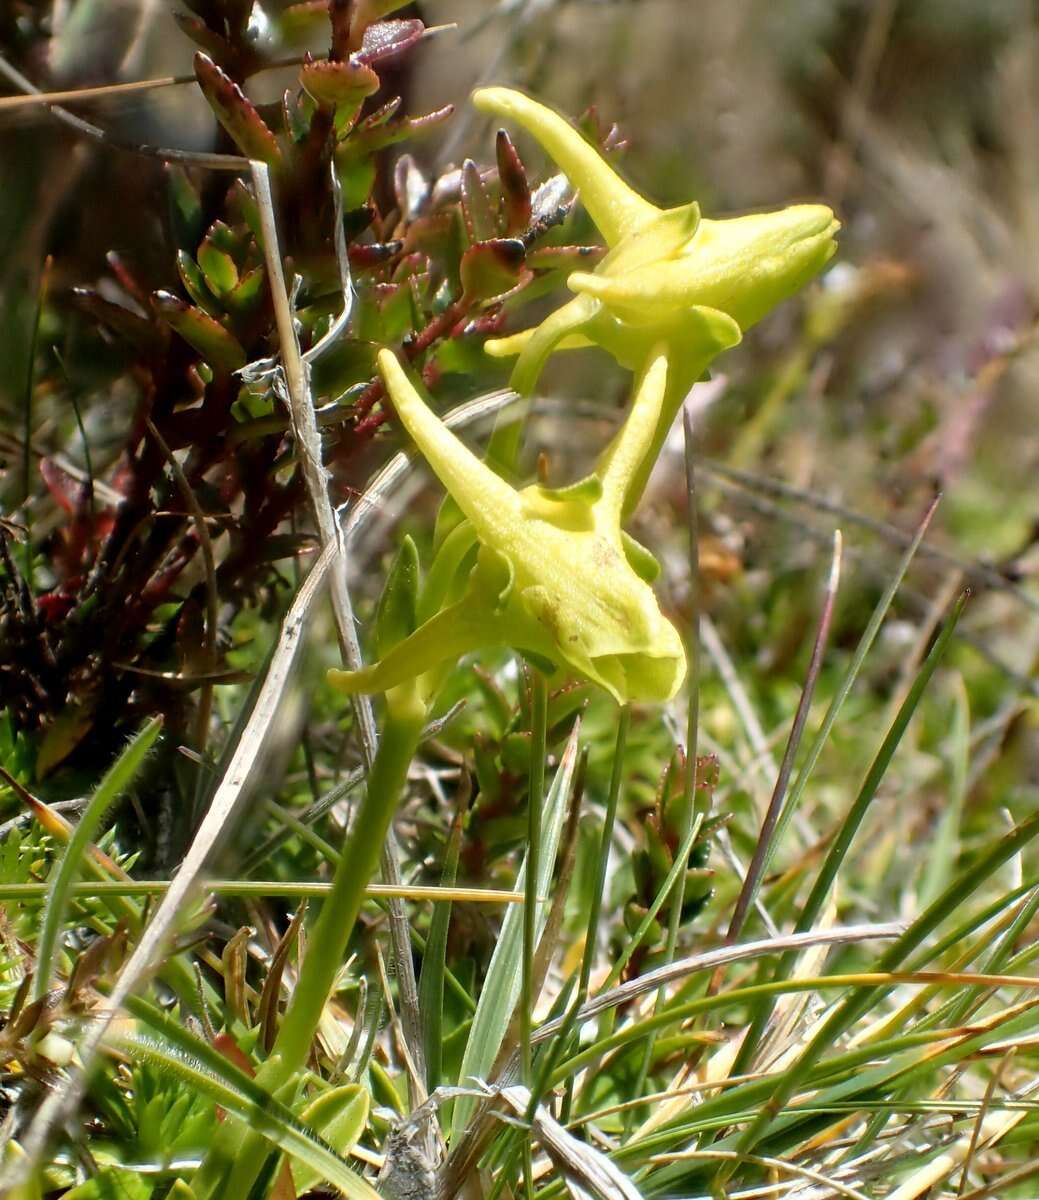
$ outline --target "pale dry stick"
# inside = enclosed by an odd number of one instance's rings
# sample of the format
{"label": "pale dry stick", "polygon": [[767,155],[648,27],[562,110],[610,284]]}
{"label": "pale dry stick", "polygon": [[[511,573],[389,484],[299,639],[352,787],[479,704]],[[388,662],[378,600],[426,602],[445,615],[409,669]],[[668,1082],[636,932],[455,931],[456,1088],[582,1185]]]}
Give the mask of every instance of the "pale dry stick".
{"label": "pale dry stick", "polygon": [[[268,165],[251,159],[250,166],[259,212],[292,426],[306,486],[322,546],[338,545],[340,534],[327,486],[328,473],[323,466],[321,440],[309,386],[309,366],[301,354],[282,266]],[[400,992],[401,1019],[406,1043],[417,1071],[410,1076],[413,1104],[425,1099],[415,1081],[425,1078],[424,1043],[409,925],[404,902],[396,897],[389,902],[389,927],[395,968]],[[332,606],[343,660],[349,670],[357,671],[363,666],[345,568],[331,573]],[[370,696],[359,693],[351,698],[366,767],[370,772],[379,744]],[[343,309],[335,324],[345,329],[353,303],[347,255],[341,229],[342,221],[337,219],[336,248],[344,290]],[[399,849],[391,824],[382,847],[382,871],[387,883],[400,885]],[[341,197],[337,180],[333,187],[337,214],[341,212]]]}
{"label": "pale dry stick", "polygon": [[[197,85],[198,79],[194,73],[169,76],[157,76],[153,78],[62,90],[42,91],[38,90],[13,96],[0,96],[0,113],[42,107],[65,106],[118,97],[124,95],[175,87]],[[275,70],[302,64],[303,58],[294,57],[266,64],[260,67],[261,71]]]}
{"label": "pale dry stick", "polygon": [[961,1197],[965,1193],[969,1173],[973,1163],[982,1133],[986,1117],[991,1105],[996,1089],[1000,1086],[1004,1072],[1015,1051],[1012,1046],[1001,1060],[989,1081],[973,1127],[969,1144],[963,1162],[956,1196]]}
{"label": "pale dry stick", "polygon": [[[145,978],[187,902],[215,845],[231,821],[256,767],[302,639],[307,615],[329,570],[338,563],[339,545],[334,543],[324,550],[300,588],[282,624],[281,631],[256,702],[206,814],[165,897],[116,980],[106,1006],[95,1014],[94,1023],[77,1048],[81,1065],[68,1076],[64,1089],[51,1092],[39,1106],[23,1142],[25,1157],[0,1169],[0,1190],[23,1183],[46,1147],[51,1130],[75,1110],[84,1094],[87,1073],[108,1028],[125,1000]],[[409,470],[414,459],[400,452],[376,475],[364,494],[373,503],[358,505],[343,521],[343,546],[348,547],[370,519],[378,504]],[[445,424],[452,429],[494,414],[518,399],[515,393],[501,389],[467,402],[446,415]]]}

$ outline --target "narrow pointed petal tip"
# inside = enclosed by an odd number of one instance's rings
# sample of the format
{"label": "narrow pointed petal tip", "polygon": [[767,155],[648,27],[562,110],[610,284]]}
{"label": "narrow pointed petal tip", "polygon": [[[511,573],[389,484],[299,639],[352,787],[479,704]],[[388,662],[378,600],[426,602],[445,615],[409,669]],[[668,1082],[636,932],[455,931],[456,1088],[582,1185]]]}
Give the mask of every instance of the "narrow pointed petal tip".
{"label": "narrow pointed petal tip", "polygon": [[479,88],[472,94],[472,102],[479,111],[514,121],[529,133],[581,193],[582,202],[608,245],[615,246],[623,237],[659,216],[661,211],[628,185],[599,152],[568,120],[553,109],[516,90],[500,87]]}

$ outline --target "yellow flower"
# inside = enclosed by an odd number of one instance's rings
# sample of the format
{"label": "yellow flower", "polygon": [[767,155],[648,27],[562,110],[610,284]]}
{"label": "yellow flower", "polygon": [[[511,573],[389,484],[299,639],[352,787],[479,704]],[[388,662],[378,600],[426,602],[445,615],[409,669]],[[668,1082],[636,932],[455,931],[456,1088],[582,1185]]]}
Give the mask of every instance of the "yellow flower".
{"label": "yellow flower", "polygon": [[630,370],[641,371],[654,348],[664,344],[670,367],[667,394],[643,472],[632,480],[624,511],[632,509],[681,401],[718,353],[739,343],[743,332],[816,275],[833,254],[838,223],[829,207],[802,204],[773,212],[723,220],[702,219],[696,202],[666,211],[657,208],[627,185],[593,147],[559,114],[521,93],[494,86],[476,91],[472,100],[479,110],[514,120],[536,139],[574,185],[610,251],[593,272],[572,272],[567,286],[578,295],[535,329],[486,343],[488,353],[500,357],[519,354],[511,382],[522,395],[532,393],[547,357],[557,349],[599,344]]}
{"label": "yellow flower", "polygon": [[[473,650],[490,646],[513,647],[550,668],[559,668],[600,685],[618,701],[664,702],[675,695],[685,675],[685,653],[677,630],[661,613],[650,583],[657,570],[651,555],[620,530],[623,505],[630,481],[650,451],[667,385],[668,361],[663,347],[649,355],[627,420],[592,476],[564,490],[535,485],[516,491],[461,443],[428,407],[393,354],[382,350],[377,363],[399,418],[466,518],[443,542],[420,601],[418,627],[371,666],[357,672],[330,671],[330,680],[346,692],[382,692],[438,675],[444,665]],[[451,583],[466,566],[475,543],[479,548],[462,596],[450,604]]]}

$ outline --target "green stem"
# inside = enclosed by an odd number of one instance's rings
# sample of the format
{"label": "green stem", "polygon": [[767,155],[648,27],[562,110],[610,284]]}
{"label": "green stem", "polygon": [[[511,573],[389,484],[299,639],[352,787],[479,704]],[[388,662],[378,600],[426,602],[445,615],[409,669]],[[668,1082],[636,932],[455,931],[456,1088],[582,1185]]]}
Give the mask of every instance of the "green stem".
{"label": "green stem", "polygon": [[[328,894],[311,933],[295,987],[269,1059],[258,1072],[255,1080],[270,1093],[276,1092],[304,1069],[319,1023],[365,897],[366,887],[377,867],[383,843],[423,729],[426,714],[422,705],[412,705],[403,711],[389,712],[374,763]],[[192,1186],[198,1200],[212,1200],[225,1195],[247,1195],[267,1153],[261,1136],[230,1120],[224,1122]]]}

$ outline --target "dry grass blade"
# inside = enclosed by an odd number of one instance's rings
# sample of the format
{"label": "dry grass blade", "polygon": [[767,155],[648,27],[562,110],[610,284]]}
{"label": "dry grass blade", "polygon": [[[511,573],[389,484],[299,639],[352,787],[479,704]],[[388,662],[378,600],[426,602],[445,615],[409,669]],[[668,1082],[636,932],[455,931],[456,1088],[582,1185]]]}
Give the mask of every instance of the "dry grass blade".
{"label": "dry grass blade", "polygon": [[[897,938],[905,929],[900,923],[877,923],[835,927],[824,931],[812,931],[722,947],[673,962],[591,998],[578,1014],[578,1020],[586,1021],[610,1008],[624,1004],[646,993],[699,972],[713,971],[717,968],[775,953],[785,953],[819,945],[845,945],[865,940]],[[558,1018],[540,1027],[533,1036],[536,1044],[555,1034],[562,1026],[565,1018]]]}
{"label": "dry grass blade", "polygon": [[[103,129],[79,117],[57,104],[47,104],[47,111],[63,124],[77,133],[111,148],[171,162],[179,162],[208,169],[239,172],[249,168],[249,160],[237,155],[188,151],[174,148],[124,142],[114,137]],[[0,55],[0,74],[22,92],[30,96],[39,97],[44,94]]]}
{"label": "dry grass blade", "polygon": [[836,1194],[855,1200],[870,1200],[864,1193],[816,1170],[792,1163],[784,1159],[761,1155],[743,1154],[734,1151],[714,1150],[705,1149],[684,1151],[653,1156],[649,1161],[655,1164],[667,1164],[685,1161],[708,1161],[747,1162],[768,1168],[772,1172],[788,1174],[824,1186]]}

